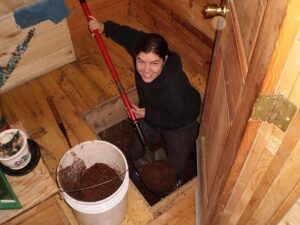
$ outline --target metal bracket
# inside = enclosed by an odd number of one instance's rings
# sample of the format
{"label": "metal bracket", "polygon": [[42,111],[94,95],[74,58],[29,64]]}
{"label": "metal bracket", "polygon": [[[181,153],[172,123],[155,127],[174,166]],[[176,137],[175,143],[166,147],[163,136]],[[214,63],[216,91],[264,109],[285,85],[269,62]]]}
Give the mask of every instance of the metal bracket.
{"label": "metal bracket", "polygon": [[286,131],[289,125],[297,110],[297,107],[286,99],[282,94],[278,94],[280,95],[260,95],[257,99],[255,104],[253,108],[251,119],[256,120],[260,120],[275,124],[278,127],[283,131]]}

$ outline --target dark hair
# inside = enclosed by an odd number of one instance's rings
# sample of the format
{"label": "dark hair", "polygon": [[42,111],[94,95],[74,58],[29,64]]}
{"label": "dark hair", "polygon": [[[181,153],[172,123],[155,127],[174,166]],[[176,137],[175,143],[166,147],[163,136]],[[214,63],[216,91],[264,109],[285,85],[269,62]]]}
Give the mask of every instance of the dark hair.
{"label": "dark hair", "polygon": [[137,55],[141,52],[148,53],[152,52],[156,54],[161,58],[164,60],[165,60],[165,56],[169,54],[168,45],[165,39],[160,35],[156,33],[148,33],[146,34],[141,36],[138,41],[136,47],[136,55]]}

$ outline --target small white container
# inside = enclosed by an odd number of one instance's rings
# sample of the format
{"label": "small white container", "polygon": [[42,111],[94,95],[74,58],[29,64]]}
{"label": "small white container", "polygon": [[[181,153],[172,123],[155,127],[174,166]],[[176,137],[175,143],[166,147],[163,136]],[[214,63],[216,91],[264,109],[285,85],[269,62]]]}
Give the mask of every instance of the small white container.
{"label": "small white container", "polygon": [[15,134],[19,131],[20,134],[23,139],[23,143],[22,146],[19,151],[15,154],[11,156],[7,157],[0,157],[0,161],[4,166],[8,167],[13,170],[18,170],[23,168],[29,163],[31,158],[31,154],[29,150],[27,138],[26,134],[21,130],[19,129],[9,129],[0,133],[0,142],[3,144],[8,143],[14,135]]}
{"label": "small white container", "polygon": [[96,141],[87,141],[77,145],[65,153],[65,154],[61,159],[57,168],[57,181],[60,187],[59,171],[73,164],[74,160],[72,153],[75,153],[79,158],[83,160],[87,169],[96,163],[104,163],[115,169],[117,172],[124,174],[120,177],[123,182],[116,192],[104,199],[99,201],[89,202],[80,201],[75,199],[65,192],[62,192],[62,196],[67,203],[74,211],[77,217],[82,225],[93,225],[97,224],[110,225],[117,225],[121,224],[125,217],[127,212],[127,194],[129,183],[128,165],[125,157],[121,151],[114,145],[108,142],[95,140]]}

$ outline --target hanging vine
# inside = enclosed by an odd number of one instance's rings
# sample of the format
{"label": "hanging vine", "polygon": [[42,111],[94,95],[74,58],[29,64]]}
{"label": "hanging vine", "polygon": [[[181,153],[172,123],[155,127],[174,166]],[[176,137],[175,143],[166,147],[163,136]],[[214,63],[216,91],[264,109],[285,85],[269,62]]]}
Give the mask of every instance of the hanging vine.
{"label": "hanging vine", "polygon": [[8,62],[8,63],[5,67],[1,67],[0,65],[0,88],[4,85],[6,81],[12,73],[13,71],[16,67],[21,58],[21,56],[26,50],[28,46],[28,44],[34,35],[35,33],[35,28],[33,28],[28,31],[27,35],[21,43],[17,46],[15,51],[13,52],[11,57]]}

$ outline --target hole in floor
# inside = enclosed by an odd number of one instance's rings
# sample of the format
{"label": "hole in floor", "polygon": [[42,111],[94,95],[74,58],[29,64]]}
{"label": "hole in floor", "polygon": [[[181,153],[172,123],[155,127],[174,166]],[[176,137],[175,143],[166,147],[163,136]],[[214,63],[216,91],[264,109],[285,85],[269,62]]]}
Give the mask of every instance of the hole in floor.
{"label": "hole in floor", "polygon": [[[117,146],[123,153],[128,161],[129,167],[130,173],[129,171],[130,178],[149,205],[152,206],[172,192],[167,193],[162,196],[157,195],[157,194],[152,192],[142,181],[135,176],[133,172],[134,170],[129,160],[129,149],[130,143],[133,133],[133,128],[131,123],[128,119],[123,121],[97,134],[100,139],[111,143]],[[183,183],[186,183],[197,175],[196,156],[196,151],[190,156],[189,160],[186,179]],[[165,146],[161,139],[153,148],[157,149]]]}

